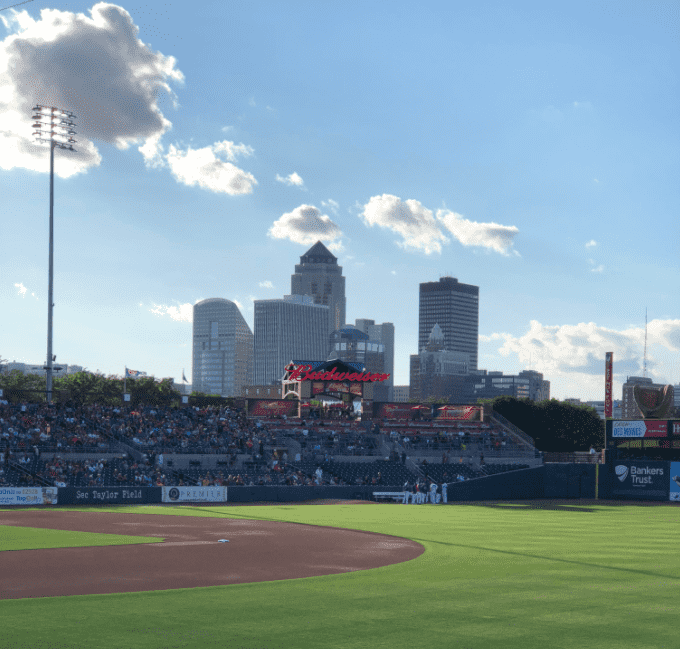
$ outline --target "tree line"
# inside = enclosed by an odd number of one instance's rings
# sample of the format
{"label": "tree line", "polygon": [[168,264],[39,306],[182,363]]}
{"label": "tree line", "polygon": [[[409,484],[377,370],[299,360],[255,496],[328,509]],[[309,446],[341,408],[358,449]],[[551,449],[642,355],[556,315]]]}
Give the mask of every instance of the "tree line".
{"label": "tree line", "polygon": [[[126,387],[123,377],[82,371],[53,379],[53,402],[67,402],[77,405],[91,405],[95,403],[108,406],[121,405],[123,401],[124,387],[130,396],[129,404],[133,406],[142,405],[179,406],[183,395],[174,387],[173,379],[169,378],[158,380],[152,377],[128,378]],[[0,387],[3,391],[3,399],[11,403],[24,402],[46,402],[46,375],[23,373],[17,369],[10,372],[0,373]],[[190,402],[202,405],[226,405],[233,404],[233,400],[223,398],[219,395],[209,395],[199,392],[192,392]]]}

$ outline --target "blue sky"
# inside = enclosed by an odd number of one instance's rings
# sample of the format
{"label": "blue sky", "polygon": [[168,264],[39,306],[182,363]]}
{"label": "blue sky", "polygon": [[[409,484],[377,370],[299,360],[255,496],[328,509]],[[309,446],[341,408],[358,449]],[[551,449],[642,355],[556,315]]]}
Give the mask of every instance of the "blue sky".
{"label": "blue sky", "polygon": [[119,375],[126,366],[162,377],[191,378],[191,306],[201,298],[222,297],[237,302],[252,328],[254,299],[278,298],[290,292],[290,276],[300,256],[319,238],[336,253],[347,277],[347,319],[368,318],[396,325],[395,383],[408,384],[408,355],[417,352],[418,284],[447,274],[480,287],[480,368],[511,373],[532,367],[551,381],[552,396],[603,400],[604,352],[614,351],[615,398],[626,375],[642,375],[645,307],[649,313],[647,374],[658,382],[680,383],[679,183],[680,171],[679,58],[680,6],[675,2],[537,2],[307,3],[301,2],[94,4],[35,1],[0,12],[0,318],[0,357],[37,364],[45,360],[50,150],[32,143],[30,109],[35,103],[57,106],[77,114],[77,153],[57,151],[55,166],[55,274],[54,349],[59,361]]}

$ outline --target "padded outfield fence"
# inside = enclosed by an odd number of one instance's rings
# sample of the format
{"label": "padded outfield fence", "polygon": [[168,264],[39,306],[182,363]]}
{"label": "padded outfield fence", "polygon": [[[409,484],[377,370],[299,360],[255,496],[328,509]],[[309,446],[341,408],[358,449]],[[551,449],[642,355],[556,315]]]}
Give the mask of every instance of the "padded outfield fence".
{"label": "padded outfield fence", "polygon": [[[598,498],[605,499],[680,501],[680,462],[635,461],[631,460],[603,465],[547,464],[539,467],[516,470],[461,482],[447,483],[448,502],[498,500]],[[313,500],[374,500],[374,492],[403,492],[403,485],[352,485],[348,486],[290,486],[168,487],[0,487],[0,506],[38,506],[118,504],[153,504],[191,502],[210,503],[285,502],[303,502]]]}

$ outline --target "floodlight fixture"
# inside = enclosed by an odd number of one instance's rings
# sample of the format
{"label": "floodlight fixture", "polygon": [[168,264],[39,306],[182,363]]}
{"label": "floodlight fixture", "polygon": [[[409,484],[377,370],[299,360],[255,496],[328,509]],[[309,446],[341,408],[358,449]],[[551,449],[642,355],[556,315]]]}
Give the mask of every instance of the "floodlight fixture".
{"label": "floodlight fixture", "polygon": [[72,136],[77,133],[73,130],[75,117],[73,113],[54,107],[38,105],[32,108],[34,122],[33,126],[34,130],[33,135],[37,141],[50,144],[50,203],[49,226],[48,316],[46,379],[46,399],[49,404],[52,400],[53,371],[56,369],[52,363],[56,358],[52,352],[53,324],[53,239],[54,225],[53,216],[54,194],[54,150],[57,148],[75,152],[72,146],[76,141]]}

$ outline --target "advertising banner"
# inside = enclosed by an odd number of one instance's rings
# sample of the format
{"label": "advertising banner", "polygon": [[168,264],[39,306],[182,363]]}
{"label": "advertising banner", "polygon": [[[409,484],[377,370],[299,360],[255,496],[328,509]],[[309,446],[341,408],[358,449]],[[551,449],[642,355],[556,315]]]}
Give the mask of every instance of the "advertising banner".
{"label": "advertising banner", "polygon": [[290,416],[297,413],[297,406],[298,402],[295,400],[249,400],[248,407],[248,414],[252,416],[260,416],[265,417],[270,416],[285,415]]}
{"label": "advertising banner", "polygon": [[312,385],[312,393],[315,394],[320,394],[324,392],[325,390],[325,384],[322,382],[313,382]]}
{"label": "advertising banner", "polygon": [[613,352],[606,352],[605,365],[605,418],[612,418],[613,404],[612,397],[613,391],[612,387],[613,379]]}
{"label": "advertising banner", "polygon": [[379,403],[377,409],[375,416],[379,418],[398,419],[411,419],[417,411],[412,409],[415,404],[401,403]]}
{"label": "advertising banner", "polygon": [[363,385],[361,384],[352,383],[351,385],[350,383],[350,393],[357,396],[363,396]]}
{"label": "advertising banner", "polygon": [[479,421],[481,418],[481,407],[473,406],[462,406],[458,407],[446,407],[446,409],[439,409],[435,408],[435,417],[439,420],[466,420]]}
{"label": "advertising banner", "polygon": [[348,393],[349,389],[348,385],[340,382],[329,382],[327,385],[327,391],[329,392]]}
{"label": "advertising banner", "polygon": [[58,488],[54,487],[0,487],[0,506],[5,505],[34,505],[57,504],[57,494]]}
{"label": "advertising banner", "polygon": [[676,501],[680,502],[680,462],[671,462],[669,476],[670,476],[669,493],[669,501]]}
{"label": "advertising banner", "polygon": [[633,421],[614,421],[612,428],[612,437],[617,438],[632,438],[655,437],[666,437],[668,433],[668,424],[667,420],[635,420]]}
{"label": "advertising banner", "polygon": [[612,483],[612,494],[617,497],[656,499],[667,500],[669,496],[669,473],[670,463],[666,462],[644,461],[645,460],[635,461],[619,461],[614,463],[614,477]]}
{"label": "advertising banner", "polygon": [[162,502],[166,503],[181,502],[201,502],[206,503],[223,502],[227,502],[227,486],[203,487],[196,486],[194,487],[180,486],[182,487],[162,487]]}
{"label": "advertising banner", "polygon": [[85,504],[89,505],[110,504],[160,503],[160,488],[156,487],[67,487],[58,489],[58,504]]}

